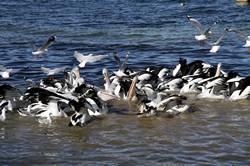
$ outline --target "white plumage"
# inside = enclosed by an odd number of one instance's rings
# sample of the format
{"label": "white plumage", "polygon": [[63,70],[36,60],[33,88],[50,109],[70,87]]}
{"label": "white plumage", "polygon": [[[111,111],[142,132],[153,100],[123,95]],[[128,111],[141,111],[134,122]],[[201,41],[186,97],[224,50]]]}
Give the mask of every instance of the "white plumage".
{"label": "white plumage", "polygon": [[79,66],[80,68],[84,68],[87,62],[88,63],[92,63],[100,60],[108,56],[106,55],[94,55],[92,54],[84,55],[76,51],[74,52],[74,56],[78,62],[80,62]]}

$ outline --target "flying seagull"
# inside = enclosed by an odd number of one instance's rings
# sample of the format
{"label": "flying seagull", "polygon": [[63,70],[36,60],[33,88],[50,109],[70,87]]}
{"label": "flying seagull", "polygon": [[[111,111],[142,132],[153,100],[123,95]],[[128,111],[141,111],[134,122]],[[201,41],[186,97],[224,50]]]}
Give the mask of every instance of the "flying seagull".
{"label": "flying seagull", "polygon": [[48,51],[48,47],[52,45],[55,41],[56,40],[56,36],[50,36],[45,44],[41,47],[36,50],[37,51],[32,52],[33,55],[40,55]]}
{"label": "flying seagull", "polygon": [[245,45],[244,43],[243,47],[250,47],[250,36],[247,35],[241,31],[235,28],[229,28],[229,32],[234,32],[240,36],[241,38],[245,39]]}
{"label": "flying seagull", "polygon": [[73,56],[75,57],[78,62],[80,62],[79,66],[80,68],[84,68],[87,62],[88,63],[92,63],[100,60],[108,56],[106,55],[95,55],[91,54],[85,55],[82,54],[77,51],[75,51]]}
{"label": "flying seagull", "polygon": [[202,41],[206,40],[209,35],[211,34],[211,30],[213,26],[217,24],[217,22],[214,22],[211,26],[206,29],[204,29],[200,22],[196,19],[188,15],[187,16],[187,17],[191,24],[197,29],[200,34],[199,35],[195,35],[195,39],[198,41]]}
{"label": "flying seagull", "polygon": [[207,43],[212,46],[212,47],[209,52],[214,53],[215,53],[219,50],[221,46],[220,45],[221,42],[227,34],[229,30],[228,28],[225,28],[223,33],[216,41],[212,43],[208,42]]}
{"label": "flying seagull", "polygon": [[52,68],[54,69],[43,67],[41,67],[41,70],[49,76],[50,75],[54,75],[65,70],[66,68],[66,67]]}

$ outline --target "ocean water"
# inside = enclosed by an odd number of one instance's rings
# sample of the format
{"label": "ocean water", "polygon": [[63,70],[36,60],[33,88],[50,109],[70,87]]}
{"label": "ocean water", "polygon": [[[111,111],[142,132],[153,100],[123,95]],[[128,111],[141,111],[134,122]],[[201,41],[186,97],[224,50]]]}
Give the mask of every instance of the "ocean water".
{"label": "ocean water", "polygon": [[[237,4],[234,0],[218,0],[213,2],[201,0],[180,1],[160,0],[156,1],[140,0],[119,1],[115,0],[99,0],[95,1],[75,0],[62,1],[58,0],[25,0],[21,1],[9,0],[0,0],[0,64],[9,68],[18,69],[16,73],[12,74],[10,79],[5,80],[0,78],[1,84],[6,83],[22,89],[26,88],[25,78],[37,81],[46,76],[41,72],[40,67],[59,67],[66,66],[68,70],[78,64],[73,55],[74,51],[78,51],[84,54],[106,54],[111,55],[102,61],[90,64],[81,70],[81,74],[87,82],[99,86],[103,84],[102,70],[104,66],[111,70],[117,70],[112,54],[117,51],[123,59],[128,51],[130,55],[128,63],[131,68],[138,69],[144,68],[149,65],[162,65],[175,66],[180,57],[185,58],[190,62],[199,59],[213,64],[222,63],[222,68],[226,71],[234,70],[243,75],[250,75],[250,49],[243,48],[244,40],[231,32],[222,42],[221,48],[217,54],[209,53],[210,46],[204,43],[197,42],[193,36],[198,33],[187,20],[186,15],[190,15],[197,19],[206,27],[218,20],[218,24],[213,28],[213,33],[209,41],[214,42],[223,32],[225,27],[235,27],[250,35],[250,5]],[[0,123],[0,165],[46,165],[50,164],[57,165],[130,165],[203,164],[248,165],[250,161],[250,120],[250,101],[235,102],[194,100],[191,98],[189,102],[201,110],[191,114],[185,114],[171,119],[158,117],[139,119],[134,115],[134,105],[126,102],[115,103],[108,115],[82,128],[68,128],[68,118],[55,119],[51,126],[40,125],[36,119],[9,114],[6,121]],[[39,46],[43,44],[50,35],[57,35],[57,40],[43,56],[36,57],[31,54],[34,45]]]}

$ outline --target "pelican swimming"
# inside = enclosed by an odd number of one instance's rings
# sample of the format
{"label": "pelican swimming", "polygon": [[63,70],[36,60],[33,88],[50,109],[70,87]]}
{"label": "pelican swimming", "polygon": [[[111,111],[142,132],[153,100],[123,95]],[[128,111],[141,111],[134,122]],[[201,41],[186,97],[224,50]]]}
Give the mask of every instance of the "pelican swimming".
{"label": "pelican swimming", "polygon": [[32,52],[33,55],[40,55],[48,51],[48,47],[52,45],[55,41],[56,40],[56,36],[50,36],[45,44],[41,47],[36,50],[37,51]]}
{"label": "pelican swimming", "polygon": [[250,98],[250,78],[249,76],[247,77],[232,78],[231,80],[228,80],[228,82],[237,82],[238,85],[237,86],[233,91],[229,98],[231,100],[237,100],[246,99]]}
{"label": "pelican swimming", "polygon": [[89,111],[88,113],[86,106],[86,102],[85,98],[80,98],[80,100],[76,102],[77,101],[73,101],[73,100],[69,102],[69,105],[74,112],[74,113],[70,118],[69,126],[77,126],[82,127],[84,126],[92,120],[93,120],[93,116],[89,115]]}

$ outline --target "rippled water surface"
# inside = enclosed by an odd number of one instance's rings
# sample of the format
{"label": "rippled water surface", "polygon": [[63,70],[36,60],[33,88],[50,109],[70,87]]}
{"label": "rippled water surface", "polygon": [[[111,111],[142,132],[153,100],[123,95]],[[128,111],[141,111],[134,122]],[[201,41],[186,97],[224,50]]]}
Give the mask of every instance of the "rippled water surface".
{"label": "rippled water surface", "polygon": [[[244,75],[250,75],[250,51],[242,46],[244,42],[234,34],[229,34],[225,39],[220,50],[217,54],[208,53],[210,48],[205,44],[196,42],[193,36],[197,33],[186,19],[187,14],[196,18],[206,25],[210,25],[213,21],[220,20],[214,29],[213,34],[210,40],[215,41],[222,32],[224,28],[229,26],[237,28],[250,35],[250,6],[236,4],[234,0],[226,0],[208,1],[196,0],[188,1],[184,7],[180,4],[184,1],[154,1],[140,0],[118,1],[114,0],[90,1],[71,0],[67,1],[31,0],[18,1],[12,0],[0,0],[0,60],[2,65],[20,70],[7,80],[0,79],[1,83],[7,83],[25,90],[25,79],[29,78],[38,81],[45,76],[40,70],[40,66],[51,67],[67,66],[68,71],[78,62],[72,56],[74,51],[85,53],[110,54],[118,51],[123,57],[129,50],[131,57],[128,64],[133,68],[143,68],[148,65],[154,65],[165,64],[173,67],[180,57],[187,58],[189,62],[198,59],[214,64],[222,62],[222,66],[225,71],[234,70]],[[0,123],[0,163],[21,165],[34,164],[60,164],[102,165],[121,164],[125,165],[180,164],[225,164],[246,165],[250,164],[250,101],[237,102],[193,100],[192,97],[189,102],[201,110],[191,114],[184,114],[171,119],[162,117],[143,119],[138,119],[134,114],[134,106],[130,103],[114,103],[110,114],[89,124],[83,128],[68,128],[68,118],[54,120],[53,125],[39,125],[36,119],[9,114],[6,121]],[[103,83],[101,70],[104,66],[112,70],[116,69],[115,62],[111,56],[103,61],[87,65],[81,72],[82,76],[90,83],[99,86]],[[33,45],[41,45],[51,35],[57,35],[57,41],[43,57],[32,57]]]}

